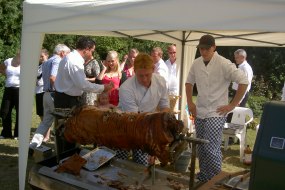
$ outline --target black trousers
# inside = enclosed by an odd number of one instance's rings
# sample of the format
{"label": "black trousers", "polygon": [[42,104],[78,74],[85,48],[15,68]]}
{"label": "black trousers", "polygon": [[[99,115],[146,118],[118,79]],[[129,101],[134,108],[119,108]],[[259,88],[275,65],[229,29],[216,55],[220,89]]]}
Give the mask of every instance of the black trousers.
{"label": "black trousers", "polygon": [[14,130],[14,137],[18,137],[18,127],[19,107],[19,87],[5,87],[1,105],[1,108],[0,115],[2,119],[2,123],[3,129],[0,135],[6,138],[11,138],[13,137],[12,132],[12,111],[14,107],[16,111],[16,118]]}
{"label": "black trousers", "polygon": [[59,92],[55,92],[54,95],[54,104],[55,108],[71,108],[75,106],[80,106],[81,102],[81,96],[71,96],[64,93]]}
{"label": "black trousers", "polygon": [[43,100],[44,92],[40,93],[37,93],[36,96],[36,114],[41,117],[43,117],[44,108],[43,107]]}
{"label": "black trousers", "polygon": [[[57,154],[58,161],[64,158],[64,153],[69,152],[73,150],[77,149],[76,143],[71,143],[67,142],[62,134],[62,129],[64,129],[64,126],[62,125],[60,126],[55,126],[57,127],[55,130],[55,140],[56,144]],[[70,96],[64,93],[56,92],[54,94],[54,104],[55,108],[72,108],[75,106],[80,106],[81,101],[79,96]],[[56,120],[59,119],[60,119],[57,115],[55,118]],[[54,123],[57,124],[57,122]]]}

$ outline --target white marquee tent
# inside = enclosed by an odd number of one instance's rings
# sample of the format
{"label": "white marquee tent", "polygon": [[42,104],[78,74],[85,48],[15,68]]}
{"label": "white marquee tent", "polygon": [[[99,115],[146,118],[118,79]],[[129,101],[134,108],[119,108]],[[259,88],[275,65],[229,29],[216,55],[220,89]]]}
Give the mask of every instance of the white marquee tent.
{"label": "white marquee tent", "polygon": [[36,78],[37,69],[37,65],[42,44],[45,34],[72,34],[102,36],[108,36],[129,37],[152,40],[167,42],[177,44],[178,58],[180,73],[180,93],[184,98],[182,98],[181,109],[184,109],[185,104],[185,97],[184,84],[186,75],[195,56],[197,43],[201,35],[208,33],[213,35],[216,39],[217,46],[260,46],[283,47],[285,44],[285,27],[284,23],[285,13],[285,2],[281,0],[202,0],[198,1],[192,0],[25,0],[23,4],[23,16],[21,48],[21,77],[20,100],[19,133],[19,186],[21,190],[25,189],[25,182],[29,139],[34,97],[34,82]]}

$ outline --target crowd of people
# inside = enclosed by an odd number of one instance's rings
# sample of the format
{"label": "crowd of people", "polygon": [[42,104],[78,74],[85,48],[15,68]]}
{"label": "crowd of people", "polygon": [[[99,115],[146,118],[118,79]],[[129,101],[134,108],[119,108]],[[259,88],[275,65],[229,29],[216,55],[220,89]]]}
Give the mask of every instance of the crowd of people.
{"label": "crowd of people", "polygon": [[[71,108],[75,106],[89,105],[96,106],[100,109],[118,109],[125,112],[134,112],[138,113],[159,111],[164,112],[170,112],[169,95],[179,95],[179,88],[177,72],[176,45],[171,43],[167,49],[168,59],[163,61],[163,50],[159,47],[154,47],[149,54],[140,52],[135,48],[131,48],[120,62],[119,55],[115,50],[109,51],[103,61],[99,61],[94,58],[94,52],[96,48],[96,42],[90,38],[82,36],[77,42],[76,47],[72,52],[65,44],[57,44],[54,49],[53,56],[49,58],[48,50],[43,49],[40,55],[38,73],[36,83],[36,101],[37,115],[42,119],[30,142],[30,149],[34,149],[50,139],[50,129],[54,119],[53,112],[54,108]],[[246,51],[240,48],[234,52],[235,64],[217,53],[214,36],[205,35],[200,38],[197,48],[201,56],[194,60],[191,67],[185,84],[188,110],[195,119],[196,134],[198,138],[209,140],[208,144],[198,145],[199,172],[196,178],[202,182],[206,182],[221,171],[222,157],[221,149],[222,137],[222,131],[227,118],[227,114],[237,106],[245,107],[249,95],[253,73],[252,68],[246,60]],[[18,116],[20,77],[20,54],[18,53],[15,57],[5,60],[4,64],[0,64],[0,73],[6,76],[5,87],[0,113],[3,128],[0,138],[18,138]],[[132,150],[133,161],[147,166],[153,158],[141,150]],[[128,151],[118,149],[116,156],[122,159],[126,159],[130,156]],[[16,109],[16,118],[14,130],[14,135],[12,135],[12,121],[11,113],[14,108]],[[235,92],[233,97],[230,101],[228,95],[230,84]],[[198,92],[197,101],[193,101],[193,90],[195,84]]]}

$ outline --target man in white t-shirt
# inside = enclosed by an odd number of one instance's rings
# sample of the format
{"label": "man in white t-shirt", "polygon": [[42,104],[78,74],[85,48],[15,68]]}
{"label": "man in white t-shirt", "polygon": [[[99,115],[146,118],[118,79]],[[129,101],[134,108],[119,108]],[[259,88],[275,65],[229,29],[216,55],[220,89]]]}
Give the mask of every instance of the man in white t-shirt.
{"label": "man in white t-shirt", "polygon": [[163,52],[161,48],[160,47],[157,47],[153,48],[151,52],[151,56],[153,60],[155,65],[154,72],[155,73],[159,74],[161,76],[165,79],[167,87],[168,87],[168,82],[169,78],[168,73],[168,68],[165,63],[162,59]]}
{"label": "man in white t-shirt", "polygon": [[168,68],[168,78],[169,76],[168,83],[168,91],[169,95],[178,95],[178,86],[177,71],[176,54],[176,45],[174,44],[172,44],[168,46],[167,50],[169,58],[169,59],[165,61],[165,63]]}
{"label": "man in white t-shirt", "polygon": [[[240,107],[245,107],[248,99],[249,97],[249,92],[251,88],[251,84],[253,76],[253,71],[251,67],[248,63],[246,59],[247,55],[246,51],[243,49],[239,49],[234,52],[234,56],[236,63],[238,66],[238,68],[242,70],[246,75],[249,82],[246,92],[239,104]],[[232,89],[236,91],[238,87],[238,84],[234,82],[233,81]]]}

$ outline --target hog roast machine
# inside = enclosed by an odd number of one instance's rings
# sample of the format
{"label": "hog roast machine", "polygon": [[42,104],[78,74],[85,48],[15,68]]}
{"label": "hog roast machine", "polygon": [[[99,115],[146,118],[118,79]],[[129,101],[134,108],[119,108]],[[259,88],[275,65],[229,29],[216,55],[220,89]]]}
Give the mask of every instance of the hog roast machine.
{"label": "hog roast machine", "polygon": [[[74,110],[66,109],[56,109],[54,126],[55,134],[55,156],[51,157],[40,162],[31,169],[29,176],[29,182],[31,186],[44,189],[57,189],[69,187],[69,189],[113,189],[177,189],[177,186],[181,186],[178,189],[195,189],[195,184],[194,179],[195,173],[196,145],[209,142],[205,140],[191,137],[186,132],[182,121],[176,119],[173,113],[121,113],[117,111],[109,110],[100,110],[93,106],[85,106]],[[167,172],[152,165],[147,168],[141,165],[125,160],[114,158],[115,154],[111,149],[116,148],[129,150],[136,149],[140,149],[159,159],[161,165],[167,165],[167,163],[174,163],[189,144],[192,149],[189,178],[178,173],[174,172]],[[83,168],[75,175],[67,173],[60,173],[56,171],[67,160],[77,153],[87,160],[87,163],[83,163]],[[91,144],[104,145],[92,151],[81,150],[78,146],[74,146],[75,142],[84,145]],[[105,155],[99,154],[105,151]]]}

